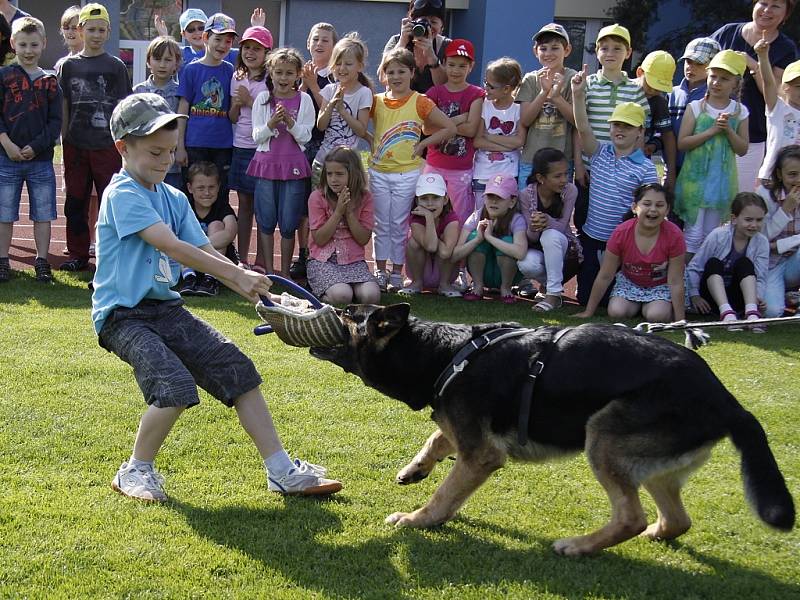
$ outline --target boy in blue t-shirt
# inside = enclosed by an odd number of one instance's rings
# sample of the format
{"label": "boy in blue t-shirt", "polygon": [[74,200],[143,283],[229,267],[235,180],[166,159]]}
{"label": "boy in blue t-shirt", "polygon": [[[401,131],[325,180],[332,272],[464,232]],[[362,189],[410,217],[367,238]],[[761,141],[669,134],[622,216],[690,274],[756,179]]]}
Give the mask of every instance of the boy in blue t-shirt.
{"label": "boy in blue t-shirt", "polygon": [[203,35],[206,51],[203,57],[186,65],[180,74],[178,92],[179,100],[178,113],[189,116],[188,121],[180,120],[178,145],[175,161],[184,168],[183,177],[185,183],[188,166],[200,160],[215,163],[220,173],[219,199],[228,199],[227,175],[232,157],[233,133],[228,114],[231,105],[230,86],[235,66],[224,60],[230,49],[236,35],[234,19],[217,12],[206,21]]}
{"label": "boy in blue t-shirt", "polygon": [[178,281],[178,263],[209,273],[251,302],[257,302],[260,295],[269,295],[270,282],[266,277],[233,264],[215,250],[200,227],[184,194],[163,183],[178,140],[178,121],[186,117],[173,113],[165,100],[156,94],[133,94],[118,104],[112,115],[110,128],[124,168],[113,177],[103,197],[97,224],[97,265],[92,302],[92,319],[101,345],[131,365],[148,407],[141,420],[131,458],[122,464],[112,481],[112,489],[126,496],[149,502],[164,501],[163,478],[154,469],[154,458],[183,409],[199,404],[197,384],[238,413],[239,420],[256,445],[267,469],[269,490],[285,494],[318,495],[334,493],[341,489],[340,482],[324,478],[325,469],[296,459],[292,461],[282,447],[259,386],[262,381],[253,364],[233,343],[185,309],[179,294],[170,288]]}

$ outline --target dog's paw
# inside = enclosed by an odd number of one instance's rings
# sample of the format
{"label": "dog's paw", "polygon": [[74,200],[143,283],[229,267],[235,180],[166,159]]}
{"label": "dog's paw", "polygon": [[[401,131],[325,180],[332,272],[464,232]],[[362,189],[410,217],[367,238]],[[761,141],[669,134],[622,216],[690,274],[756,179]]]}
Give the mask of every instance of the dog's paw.
{"label": "dog's paw", "polygon": [[565,556],[579,556],[594,553],[596,549],[586,543],[586,536],[576,536],[578,537],[565,538],[555,541],[553,547],[556,553]]}
{"label": "dog's paw", "polygon": [[385,523],[392,525],[396,527],[413,527],[414,525],[412,518],[412,513],[396,512],[385,518]]}
{"label": "dog's paw", "polygon": [[690,529],[690,522],[682,523],[669,527],[667,524],[657,521],[646,528],[639,536],[654,541],[663,541],[675,539]]}
{"label": "dog's paw", "polygon": [[425,470],[418,462],[411,462],[398,472],[395,481],[401,485],[406,485],[415,483],[424,480],[429,474],[431,470]]}

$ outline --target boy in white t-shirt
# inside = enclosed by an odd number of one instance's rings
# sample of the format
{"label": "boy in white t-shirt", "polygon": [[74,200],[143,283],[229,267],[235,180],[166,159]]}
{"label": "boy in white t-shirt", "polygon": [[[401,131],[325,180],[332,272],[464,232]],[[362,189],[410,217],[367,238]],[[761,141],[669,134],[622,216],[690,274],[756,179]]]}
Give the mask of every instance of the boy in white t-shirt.
{"label": "boy in white t-shirt", "polygon": [[800,144],[800,60],[789,64],[783,73],[780,94],[774,77],[773,70],[769,60],[769,42],[762,37],[755,45],[754,49],[758,57],[759,69],[763,83],[762,93],[765,100],[767,127],[766,156],[757,175],[762,185],[769,187],[775,159],[780,149],[788,145]]}

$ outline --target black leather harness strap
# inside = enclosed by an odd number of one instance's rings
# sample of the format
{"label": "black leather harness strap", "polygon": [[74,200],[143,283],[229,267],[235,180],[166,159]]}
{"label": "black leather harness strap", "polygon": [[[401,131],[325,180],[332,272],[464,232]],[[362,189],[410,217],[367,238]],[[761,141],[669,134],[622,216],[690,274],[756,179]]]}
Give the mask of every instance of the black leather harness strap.
{"label": "black leather harness strap", "polygon": [[531,407],[537,379],[542,373],[549,358],[555,348],[557,342],[566,334],[574,328],[569,327],[556,331],[549,342],[545,346],[541,352],[529,359],[529,372],[521,392],[518,422],[518,443],[523,446],[527,444],[530,419]]}
{"label": "black leather harness strap", "polygon": [[536,330],[533,329],[505,327],[494,329],[469,341],[458,351],[449,364],[441,373],[434,384],[434,397],[439,399],[453,379],[469,364],[469,356],[473,353],[508,338],[521,336]]}

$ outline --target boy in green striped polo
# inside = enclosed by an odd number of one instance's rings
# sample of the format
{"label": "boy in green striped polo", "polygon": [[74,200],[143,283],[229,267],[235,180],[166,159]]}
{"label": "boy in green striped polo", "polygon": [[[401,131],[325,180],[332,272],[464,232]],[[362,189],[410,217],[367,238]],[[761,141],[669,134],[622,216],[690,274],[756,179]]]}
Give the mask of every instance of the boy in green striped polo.
{"label": "boy in green striped polo", "polygon": [[[611,143],[609,119],[618,103],[633,102],[640,105],[645,110],[645,127],[649,121],[649,104],[642,88],[622,70],[623,63],[632,55],[631,40],[629,30],[617,23],[600,29],[596,43],[596,53],[599,64],[599,70],[587,78],[586,110],[592,132],[599,143]],[[575,181],[579,186],[580,194],[575,208],[574,221],[577,228],[581,230],[586,218],[588,207],[588,187],[590,183],[589,164],[589,156],[585,155],[581,158],[576,150],[575,161],[576,172]]]}

